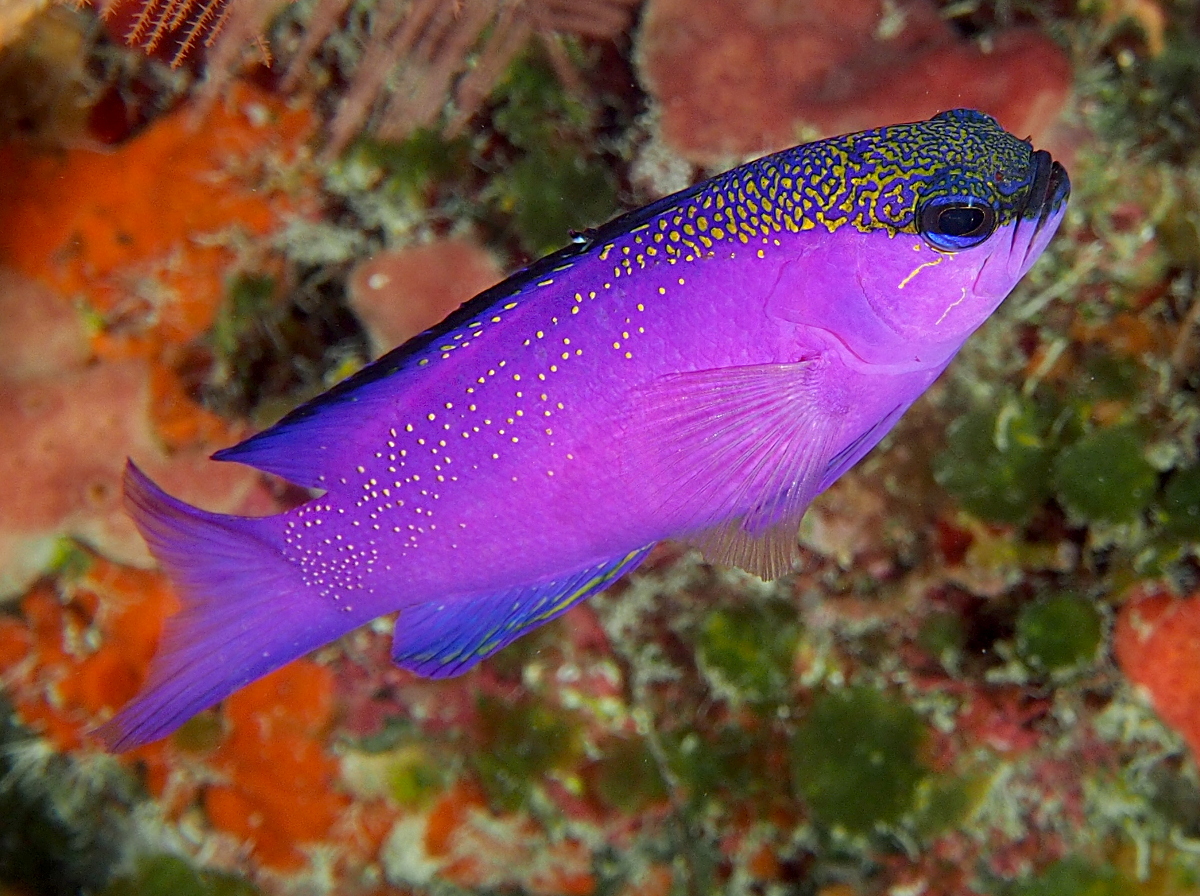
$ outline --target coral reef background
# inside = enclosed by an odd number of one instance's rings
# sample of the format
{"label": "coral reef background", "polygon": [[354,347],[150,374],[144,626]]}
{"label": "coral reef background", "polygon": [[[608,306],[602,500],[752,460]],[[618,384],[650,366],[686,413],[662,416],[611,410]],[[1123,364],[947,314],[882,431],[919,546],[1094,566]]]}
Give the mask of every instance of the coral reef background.
{"label": "coral reef background", "polygon": [[[529,894],[533,896],[903,896],[1167,896],[1200,892],[1200,351],[1200,4],[1195,0],[839,0],[299,0],[109,0],[98,10],[31,0],[0,0],[0,675],[0,894]],[[587,227],[754,155],[825,134],[926,116],[960,104],[981,107],[1066,162],[1076,191],[1060,236],[1030,275],[884,445],[816,502],[799,534],[806,558],[794,575],[768,584],[667,543],[638,572],[456,680],[423,681],[390,665],[386,619],[242,690],[165,740],[114,758],[87,734],[137,691],[174,597],[120,509],[119,469],[130,454],[172,492],[212,510],[266,514],[306,497],[288,484],[206,459],[430,324],[476,292]]]}

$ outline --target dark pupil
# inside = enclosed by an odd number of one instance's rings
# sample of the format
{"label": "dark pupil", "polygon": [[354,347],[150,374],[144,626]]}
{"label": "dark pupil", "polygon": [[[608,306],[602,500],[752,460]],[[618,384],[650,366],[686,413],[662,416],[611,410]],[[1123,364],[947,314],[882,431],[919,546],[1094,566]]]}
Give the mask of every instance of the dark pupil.
{"label": "dark pupil", "polygon": [[981,227],[985,220],[985,213],[981,208],[962,205],[949,207],[940,211],[937,217],[938,231],[948,236],[959,237],[971,235]]}

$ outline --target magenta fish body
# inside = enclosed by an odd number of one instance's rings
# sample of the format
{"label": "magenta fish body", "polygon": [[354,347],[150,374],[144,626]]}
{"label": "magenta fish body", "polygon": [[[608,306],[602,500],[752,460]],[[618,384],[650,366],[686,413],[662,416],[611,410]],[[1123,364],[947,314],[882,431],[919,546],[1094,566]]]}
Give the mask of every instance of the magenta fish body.
{"label": "magenta fish body", "polygon": [[144,692],[100,730],[111,747],[120,749],[157,738],[248,682],[378,616],[399,609],[393,655],[398,664],[430,677],[457,674],[631,570],[661,539],[682,539],[700,546],[708,558],[773,578],[791,568],[800,518],[811,500],[871,449],[942,370],[1044,250],[1064,213],[1070,185],[1062,167],[981,113],[960,109],[931,119],[808,144],[749,163],[600,227],[466,304],[442,324],[397,349],[258,435],[214,456],[265,470],[322,494],[286,513],[261,519],[208,514],[165,495],[130,465],[126,486],[131,513],[155,555],[179,587],[184,608],[170,620]]}

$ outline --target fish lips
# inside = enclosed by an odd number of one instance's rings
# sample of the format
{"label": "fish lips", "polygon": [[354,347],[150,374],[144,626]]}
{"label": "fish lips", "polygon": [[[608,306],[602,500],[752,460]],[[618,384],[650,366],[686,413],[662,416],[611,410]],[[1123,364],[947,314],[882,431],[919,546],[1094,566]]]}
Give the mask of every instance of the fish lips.
{"label": "fish lips", "polygon": [[[1033,178],[1018,218],[1018,224],[1013,233],[1014,246],[1019,238],[1023,237],[1027,240],[1024,252],[1014,253],[1014,260],[1019,259],[1021,271],[1025,270],[1040,253],[1056,229],[1070,193],[1070,180],[1064,167],[1053,159],[1047,151],[1037,149],[1032,156]],[[1033,225],[1032,233],[1027,233],[1026,223],[1031,221]]]}
{"label": "fish lips", "polygon": [[1070,193],[1070,182],[1066,170],[1043,149],[1033,152],[1034,177],[1021,212],[1022,217],[1037,219],[1036,230],[1040,230],[1044,224],[1066,201]]}

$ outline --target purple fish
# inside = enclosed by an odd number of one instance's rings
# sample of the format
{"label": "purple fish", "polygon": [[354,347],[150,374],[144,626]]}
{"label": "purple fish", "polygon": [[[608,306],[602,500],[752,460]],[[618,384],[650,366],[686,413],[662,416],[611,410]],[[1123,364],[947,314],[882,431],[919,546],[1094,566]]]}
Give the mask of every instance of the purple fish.
{"label": "purple fish", "polygon": [[191,507],[163,493],[131,464],[124,484],[131,513],[155,556],[179,587],[184,607],[170,620],[143,692],[99,731],[111,748],[122,749],[161,737],[237,688],[383,614],[399,609],[392,656],[398,665],[433,678],[458,674],[633,569],[660,539],[681,539],[700,546],[708,559],[774,578],[791,568],[799,522],[809,503],[882,438],[1037,259],[1062,219],[1070,186],[1064,168],[981,113],[960,109],[930,119],[807,144],[746,164],[602,226],[475,298],[435,328],[408,342],[254,437],[214,455],[275,474],[321,494],[289,512],[265,518],[228,517]]}

